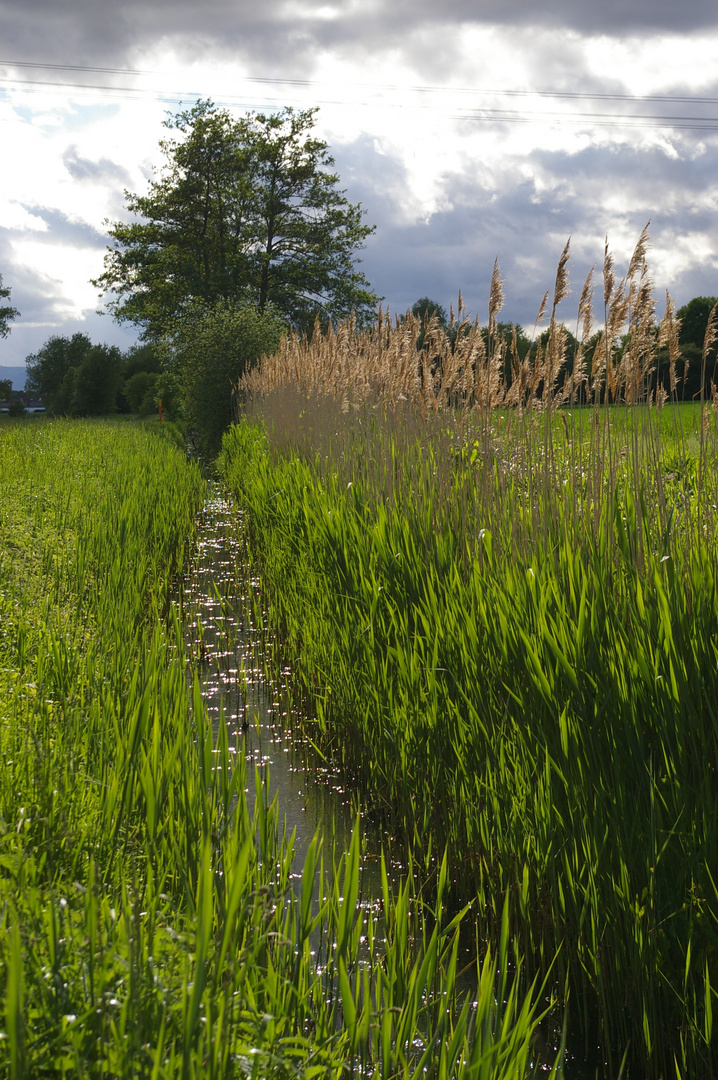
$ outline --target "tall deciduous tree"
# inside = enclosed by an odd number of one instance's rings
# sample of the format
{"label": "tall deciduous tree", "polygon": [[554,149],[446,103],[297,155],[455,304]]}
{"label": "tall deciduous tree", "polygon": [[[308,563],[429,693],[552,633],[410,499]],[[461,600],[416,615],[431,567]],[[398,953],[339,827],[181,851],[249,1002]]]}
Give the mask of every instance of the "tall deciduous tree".
{"label": "tall deciduous tree", "polygon": [[159,143],[166,162],[145,196],[126,192],[126,207],[135,220],[112,223],[109,232],[114,242],[106,255],[104,273],[93,283],[110,295],[108,306],[117,320],[139,323],[146,338],[158,338],[172,331],[175,320],[198,300],[212,306],[221,301],[255,305],[262,311],[271,306],[296,326],[310,328],[316,318],[342,318],[355,309],[359,320],[370,318],[379,300],[357,267],[357,253],[374,228],[363,223],[362,206],[351,204],[341,189],[326,143],[312,135],[317,109],[297,111],[288,108],[273,116],[250,114],[238,120],[208,101],[199,101],[192,109],[181,112],[165,123],[175,134]]}
{"label": "tall deciduous tree", "polygon": [[9,301],[11,293],[10,287],[3,286],[2,274],[0,277],[0,338],[6,338],[10,331],[9,321],[19,317],[20,312],[15,308],[9,304],[5,304],[4,301]]}

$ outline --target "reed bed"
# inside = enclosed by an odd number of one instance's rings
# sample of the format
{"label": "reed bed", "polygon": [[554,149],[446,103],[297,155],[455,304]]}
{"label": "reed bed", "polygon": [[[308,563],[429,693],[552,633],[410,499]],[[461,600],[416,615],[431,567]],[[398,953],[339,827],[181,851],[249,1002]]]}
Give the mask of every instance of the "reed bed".
{"label": "reed bed", "polygon": [[[498,270],[494,275],[488,328],[457,319],[460,332],[442,337],[434,320],[422,329],[410,317],[360,335],[350,323],[310,341],[293,338],[242,382],[244,420],[226,436],[219,469],[249,515],[253,549],[296,688],[317,747],[355,778],[365,806],[392,823],[422,866],[446,846],[455,902],[474,899],[495,934],[507,896],[512,900],[512,932],[531,972],[545,972],[557,953],[556,987],[567,985],[575,1054],[599,1049],[608,1075],[617,1076],[624,1051],[631,1076],[710,1077],[718,1066],[713,1020],[718,982],[718,753],[717,438],[712,403],[678,404],[682,369],[672,303],[657,326],[642,236],[626,276],[617,283],[609,251],[604,262],[604,328],[587,365],[580,354],[592,333],[590,281],[581,293],[579,348],[567,369],[556,308],[568,291],[565,250],[557,274],[545,345],[507,380],[495,330],[502,292]],[[668,359],[668,391],[655,375],[661,349]],[[715,336],[712,316],[704,350],[704,368]]]}
{"label": "reed bed", "polygon": [[[380,308],[378,318],[370,330],[358,330],[353,317],[322,333],[318,321],[311,339],[292,331],[283,339],[277,352],[246,372],[237,385],[238,399],[250,407],[288,387],[305,397],[331,398],[340,401],[344,410],[370,404],[392,409],[406,403],[425,418],[442,410],[490,413],[497,408],[510,407],[551,410],[566,405],[643,402],[660,408],[672,397],[675,401],[683,373],[678,336],[679,326],[669,294],[663,316],[657,325],[653,284],[647,264],[648,225],[639,238],[625,275],[618,281],[607,242],[603,259],[602,328],[595,330],[593,268],[581,288],[573,342],[557,314],[570,292],[568,274],[569,242],[560,256],[551,301],[548,290],[540,303],[533,332],[543,331],[528,355],[520,356],[517,330],[508,333],[498,320],[505,299],[498,261],[492,274],[486,326],[469,316],[460,292],[456,312],[451,308],[449,328],[442,326],[436,313],[424,320],[410,313],[393,319]],[[718,319],[714,310],[708,328],[703,359],[703,385],[712,387],[712,400],[718,403],[714,353]],[[665,361],[665,377],[659,377],[661,353]],[[712,357],[713,380],[705,366]]]}
{"label": "reed bed", "polygon": [[[170,603],[205,486],[197,470],[172,443],[131,423],[45,422],[41,425],[6,425],[0,430],[3,500],[0,510],[0,992],[0,1061],[4,1076],[20,1077],[342,1077],[352,1072],[379,1077],[511,1077],[529,1075],[536,1053],[533,1040],[546,990],[534,984],[532,997],[520,996],[514,973],[519,965],[507,914],[495,954],[483,960],[476,1001],[465,1001],[456,988],[458,920],[442,917],[441,889],[430,910],[407,884],[393,891],[383,870],[384,903],[369,912],[360,906],[359,829],[339,866],[327,868],[318,840],[309,847],[300,884],[293,887],[292,838],[285,835],[276,804],[267,804],[265,777],[245,778],[237,719],[223,715],[212,725],[187,658],[178,609]],[[245,792],[247,780],[257,788],[251,816]]]}

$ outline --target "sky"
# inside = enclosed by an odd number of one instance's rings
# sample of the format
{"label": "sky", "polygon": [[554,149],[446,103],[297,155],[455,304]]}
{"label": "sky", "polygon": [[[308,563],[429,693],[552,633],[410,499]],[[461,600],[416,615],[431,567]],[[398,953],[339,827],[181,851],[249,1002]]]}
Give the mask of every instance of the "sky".
{"label": "sky", "polygon": [[625,266],[643,226],[651,220],[650,263],[660,315],[668,289],[679,307],[695,295],[718,295],[718,8],[705,0],[635,0],[630,4],[616,0],[457,0],[449,8],[432,0],[262,0],[142,0],[0,0],[0,274],[21,314],[0,346],[0,365],[20,365],[52,335],[85,332],[94,340],[128,347],[138,337],[135,327],[113,323],[90,280],[102,271],[109,221],[127,219],[124,191],[143,193],[162,162],[163,119],[203,97],[239,114],[318,105],[317,134],[329,143],[347,197],[365,208],[366,222],[377,227],[361,254],[363,271],[391,311],[401,313],[425,295],[448,308],[460,292],[471,313],[485,321],[491,271],[498,256],[507,296],[501,318],[532,328],[543,293],[552,287],[559,255],[570,236],[572,293],[558,312],[572,326],[583,280],[593,264],[600,270],[606,236],[619,269]]}

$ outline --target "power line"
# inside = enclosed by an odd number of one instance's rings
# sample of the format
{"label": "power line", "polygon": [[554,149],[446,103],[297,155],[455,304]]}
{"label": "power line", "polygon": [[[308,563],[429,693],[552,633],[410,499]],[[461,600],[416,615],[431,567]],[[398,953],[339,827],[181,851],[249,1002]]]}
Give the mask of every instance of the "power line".
{"label": "power line", "polygon": [[0,59],[0,66],[7,67],[27,68],[32,69],[39,68],[48,70],[89,72],[94,73],[122,74],[133,75],[151,75],[157,73],[149,70],[105,67],[97,67],[82,65],[73,65],[10,60]]}
{"label": "power line", "polygon": [[[155,92],[144,87],[109,86],[102,84],[80,83],[64,81],[60,82],[45,80],[19,79],[0,77],[0,84],[12,86],[46,87],[56,89],[64,89],[73,90],[82,89],[107,92],[111,94],[118,93],[130,93],[142,96],[154,96]],[[197,96],[195,92],[185,91],[183,95],[172,91],[160,91],[156,93],[171,94],[175,96]]]}
{"label": "power line", "polygon": [[[614,127],[713,132],[718,130],[718,117],[712,116],[609,112],[566,112],[539,110],[531,111],[497,107],[475,108],[420,102],[400,102],[327,98],[315,99],[317,104],[339,107],[372,108],[387,108],[441,112],[453,119],[489,123],[569,124],[573,126]],[[166,104],[176,104],[202,96],[196,91],[174,91],[135,86],[116,86],[94,83],[0,77],[0,84],[9,88],[17,86],[27,93],[53,92],[71,95],[79,90],[113,96],[155,97]],[[598,95],[544,91],[487,91],[458,88],[464,93],[515,96],[531,96],[572,100],[616,100],[648,103],[661,102],[703,104],[718,104],[718,99],[707,98],[651,97],[642,98],[635,95]],[[230,107],[280,109],[287,101],[264,99],[259,103],[228,96],[216,103]],[[33,65],[23,62],[24,67],[35,66],[58,70],[121,74],[153,74],[126,69],[94,68],[66,65]],[[330,86],[319,81],[247,77],[245,81],[269,85]],[[400,86],[345,83],[344,87],[403,90]],[[413,87],[412,90],[452,92],[450,87]],[[0,61],[0,66],[11,66],[9,61]]]}
{"label": "power line", "polygon": [[[505,89],[442,85],[407,85],[383,83],[345,82],[341,85],[348,88],[392,91],[396,92],[407,91],[418,93],[452,93],[509,96],[554,98],[570,100],[609,100],[646,103],[667,102],[711,105],[718,104],[718,97],[709,97],[690,95],[644,95],[613,93],[543,90]],[[0,59],[0,66],[33,69],[37,68],[56,71],[68,71],[145,76],[164,74],[155,70],[71,65]],[[322,80],[297,79],[243,75],[243,81],[261,84],[312,87],[325,87],[336,85]]]}

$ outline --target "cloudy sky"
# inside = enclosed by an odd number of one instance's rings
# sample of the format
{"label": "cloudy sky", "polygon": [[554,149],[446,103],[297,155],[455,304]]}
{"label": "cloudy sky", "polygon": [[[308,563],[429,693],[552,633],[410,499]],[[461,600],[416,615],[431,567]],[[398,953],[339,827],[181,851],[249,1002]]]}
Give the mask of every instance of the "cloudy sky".
{"label": "cloudy sky", "polygon": [[[531,326],[543,292],[553,283],[556,261],[569,234],[572,238],[572,279],[577,293],[590,266],[601,261],[606,235],[620,265],[626,261],[642,227],[652,221],[651,266],[659,298],[668,288],[679,305],[696,295],[718,295],[718,12],[709,0],[602,0],[457,0],[448,8],[432,0],[262,0],[93,0],[0,0],[0,273],[22,315],[0,347],[0,365],[20,364],[51,335],[86,331],[94,339],[128,346],[136,333],[96,313],[100,301],[89,279],[100,273],[107,239],[104,220],[124,217],[124,189],[142,193],[161,159],[158,147],[164,117],[202,96],[238,112],[319,105],[318,133],[330,143],[348,198],[361,202],[376,231],[362,254],[364,271],[392,310],[401,312],[425,294],[448,307],[460,288],[469,310],[485,318],[492,262],[498,256],[507,289],[503,317]],[[564,319],[574,320],[576,296],[565,301]]]}

